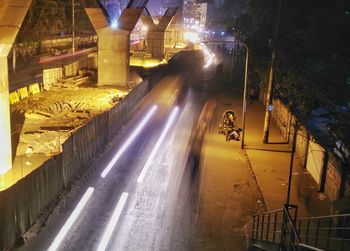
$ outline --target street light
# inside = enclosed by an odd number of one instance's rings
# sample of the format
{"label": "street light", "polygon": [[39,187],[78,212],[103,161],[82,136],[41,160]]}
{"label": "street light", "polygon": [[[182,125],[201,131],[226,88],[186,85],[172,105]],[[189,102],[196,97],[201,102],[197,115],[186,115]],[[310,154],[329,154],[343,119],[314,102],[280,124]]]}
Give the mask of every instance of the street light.
{"label": "street light", "polygon": [[72,52],[74,55],[75,51],[75,0],[72,0]]}
{"label": "street light", "polygon": [[[238,46],[241,45],[243,45],[244,46],[246,51],[245,70],[244,84],[243,99],[242,119],[242,130],[241,145],[241,149],[244,149],[245,129],[245,123],[246,111],[246,107],[247,97],[246,99],[247,93],[247,81],[248,69],[249,51],[247,45],[243,42],[238,42]],[[228,83],[228,84],[231,82],[232,78],[234,62],[234,56],[232,56],[231,68],[230,75],[230,79]]]}
{"label": "street light", "polygon": [[249,51],[247,46],[245,43],[241,42],[240,42],[239,46],[241,44],[245,47],[246,51],[245,70],[244,84],[243,99],[242,119],[242,132],[241,145],[241,149],[244,149],[245,128],[246,109],[246,105],[247,87],[247,83],[248,65]]}

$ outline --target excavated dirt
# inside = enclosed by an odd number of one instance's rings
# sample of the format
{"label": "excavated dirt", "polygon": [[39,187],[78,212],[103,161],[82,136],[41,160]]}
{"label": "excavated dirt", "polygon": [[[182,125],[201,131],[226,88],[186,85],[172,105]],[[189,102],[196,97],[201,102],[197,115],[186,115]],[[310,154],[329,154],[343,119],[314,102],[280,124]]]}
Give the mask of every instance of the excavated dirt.
{"label": "excavated dirt", "polygon": [[68,138],[71,131],[83,124],[93,116],[109,109],[125,96],[127,92],[118,90],[114,88],[98,87],[92,84],[84,84],[84,86],[61,86],[57,85],[47,91],[29,97],[11,106],[11,119],[13,151],[17,156],[25,154],[29,148],[32,153],[43,153],[50,155],[57,153],[60,149],[62,143]]}

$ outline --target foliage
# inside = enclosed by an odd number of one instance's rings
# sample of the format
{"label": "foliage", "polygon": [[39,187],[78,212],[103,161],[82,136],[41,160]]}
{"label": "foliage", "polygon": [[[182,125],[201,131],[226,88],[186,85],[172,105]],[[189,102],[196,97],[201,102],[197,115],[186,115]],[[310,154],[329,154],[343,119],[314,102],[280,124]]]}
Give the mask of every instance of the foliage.
{"label": "foliage", "polygon": [[[72,0],[33,0],[20,31],[17,41],[21,43],[28,43],[42,40],[55,35],[70,34],[72,29]],[[75,17],[76,23],[76,31],[84,31],[91,32],[92,28],[80,4],[80,1],[75,1],[76,3]]]}
{"label": "foliage", "polygon": [[[345,104],[349,101],[350,89],[345,83],[346,76],[350,76],[349,65],[349,56],[350,52],[346,45],[348,42],[344,35],[350,27],[350,17],[347,13],[346,1],[311,0],[306,2],[301,0],[293,1],[282,1],[282,7],[277,48],[278,54],[278,59],[281,61],[279,70],[283,70],[286,74],[277,74],[276,81],[286,85],[282,90],[288,90],[288,86],[296,79],[293,74],[298,76],[298,81],[305,83],[311,81],[316,86],[305,86],[311,88],[317,87],[321,93],[327,92],[334,101],[334,104]],[[252,19],[253,24],[248,37],[247,42],[252,49],[253,59],[260,61],[266,58],[267,45],[269,44],[269,40],[274,37],[274,30],[276,22],[276,9],[278,4],[278,0],[247,0],[248,4],[248,12]],[[302,92],[308,92],[302,85],[299,90]],[[283,81],[278,78],[278,76],[283,76]],[[290,82],[286,80],[290,78]]]}
{"label": "foliage", "polygon": [[[344,132],[344,128],[349,127],[349,112],[336,114],[340,107],[348,106],[350,99],[350,86],[346,83],[350,75],[350,54],[349,41],[347,36],[350,30],[350,2],[346,0],[310,0],[306,1],[298,0],[281,0],[282,4],[280,20],[278,28],[278,40],[272,43],[276,50],[277,54],[274,79],[275,83],[274,96],[282,99],[298,112],[300,116],[306,118],[314,108],[321,107],[329,109],[335,117],[342,119],[338,121],[339,127],[333,130],[344,143],[349,144],[348,137]],[[258,82],[266,83],[271,54],[271,41],[274,37],[276,23],[277,8],[279,0],[247,0],[248,15],[252,18],[246,41],[251,52],[251,73]],[[266,74],[263,75],[264,67]]]}

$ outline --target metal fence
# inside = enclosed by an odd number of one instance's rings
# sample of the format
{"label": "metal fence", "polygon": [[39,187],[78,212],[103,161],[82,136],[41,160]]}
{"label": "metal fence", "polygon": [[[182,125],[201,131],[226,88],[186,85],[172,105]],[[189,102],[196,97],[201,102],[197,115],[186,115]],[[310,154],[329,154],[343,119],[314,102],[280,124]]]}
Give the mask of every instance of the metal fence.
{"label": "metal fence", "polygon": [[302,243],[323,249],[327,250],[336,251],[341,251],[350,250],[350,214],[345,214],[341,215],[333,215],[320,217],[316,217],[302,218],[297,220],[295,225]]}
{"label": "metal fence", "polygon": [[111,109],[91,119],[87,123],[76,129],[68,139],[62,144],[62,152],[46,161],[39,167],[8,189],[0,192],[0,251],[13,246],[20,236],[24,233],[36,222],[38,218],[50,204],[54,204],[62,190],[67,187],[74,177],[84,172],[92,158],[103,146],[107,144],[131,115],[136,108],[140,100],[147,94],[154,84],[156,79],[162,78],[167,70],[163,69],[154,75],[149,81],[145,81],[141,84],[135,87],[127,96]]}
{"label": "metal fence", "polygon": [[293,205],[285,206],[281,209],[254,215],[253,217],[251,237],[253,243],[261,241],[276,244],[279,250],[286,251],[301,251],[314,250],[318,251],[322,250],[339,251],[349,250],[350,220],[350,215],[342,215],[319,217],[297,219],[297,207]]}

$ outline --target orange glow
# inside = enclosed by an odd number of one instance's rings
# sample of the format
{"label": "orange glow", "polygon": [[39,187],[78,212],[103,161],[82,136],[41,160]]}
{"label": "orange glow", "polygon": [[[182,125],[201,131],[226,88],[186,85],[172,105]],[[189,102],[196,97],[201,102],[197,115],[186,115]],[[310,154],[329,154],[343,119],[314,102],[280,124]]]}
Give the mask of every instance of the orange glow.
{"label": "orange glow", "polygon": [[133,66],[138,66],[146,68],[150,68],[159,66],[160,65],[167,64],[167,62],[164,58],[163,60],[151,59],[134,58],[130,58],[130,65]]}

